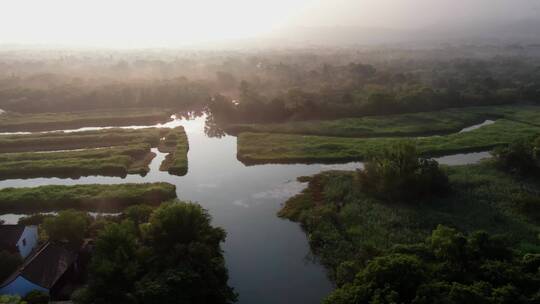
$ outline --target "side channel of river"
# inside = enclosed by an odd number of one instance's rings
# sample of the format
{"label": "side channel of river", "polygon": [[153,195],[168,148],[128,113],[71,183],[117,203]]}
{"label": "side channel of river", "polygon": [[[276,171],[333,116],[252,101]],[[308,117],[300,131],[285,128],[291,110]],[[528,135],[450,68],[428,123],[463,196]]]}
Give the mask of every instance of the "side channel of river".
{"label": "side channel of river", "polygon": [[[168,182],[176,185],[179,199],[198,202],[212,214],[214,225],[223,227],[227,232],[227,239],[223,246],[227,265],[230,273],[230,283],[240,295],[240,303],[317,303],[332,290],[333,286],[326,276],[324,268],[312,259],[306,237],[297,224],[278,218],[276,213],[287,199],[302,190],[306,185],[295,181],[298,176],[311,175],[325,170],[338,169],[354,169],[363,167],[361,162],[331,165],[314,164],[308,165],[302,164],[292,165],[278,164],[246,166],[236,159],[236,137],[226,136],[219,138],[208,137],[205,133],[205,116],[190,120],[177,119],[157,127],[172,127],[183,125],[188,136],[190,148],[188,155],[189,167],[187,175],[180,177],[159,171],[159,165],[166,155],[155,150],[157,155],[150,165],[151,171],[144,177],[130,174],[125,178],[93,176],[76,179],[44,178],[0,180],[0,188],[11,187],[27,187],[54,184],[70,185],[96,183],[113,184],[117,183]],[[442,156],[438,159],[441,163],[453,165],[474,163],[490,155],[486,152]],[[9,222],[15,221],[20,216],[11,214],[0,217]]]}

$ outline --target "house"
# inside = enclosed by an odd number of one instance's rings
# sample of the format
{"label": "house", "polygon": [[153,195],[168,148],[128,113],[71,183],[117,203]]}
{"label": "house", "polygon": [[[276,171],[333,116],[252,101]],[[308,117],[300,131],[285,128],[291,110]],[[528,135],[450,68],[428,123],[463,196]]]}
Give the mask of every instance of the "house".
{"label": "house", "polygon": [[37,245],[38,243],[38,231],[37,226],[11,225],[0,225],[0,251],[7,251],[11,253],[17,253],[24,259],[28,256]]}
{"label": "house", "polygon": [[57,244],[48,242],[41,247],[32,255],[27,259],[19,269],[0,285],[0,294],[18,295],[22,297],[34,290],[38,290],[48,293],[52,299],[65,299],[71,292],[72,283],[76,282],[80,273],[79,258],[79,249],[65,244]]}

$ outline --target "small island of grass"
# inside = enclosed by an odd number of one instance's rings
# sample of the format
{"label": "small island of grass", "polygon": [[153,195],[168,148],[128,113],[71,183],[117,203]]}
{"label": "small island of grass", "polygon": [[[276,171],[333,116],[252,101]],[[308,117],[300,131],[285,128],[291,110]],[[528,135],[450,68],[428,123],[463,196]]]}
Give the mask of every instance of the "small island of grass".
{"label": "small island of grass", "polygon": [[66,186],[62,185],[51,185],[28,188],[8,188],[0,189],[0,213],[9,213],[50,212],[65,209],[73,209],[89,211],[110,212],[120,211],[129,206],[143,203],[156,205],[165,201],[176,198],[176,189],[174,185],[161,182],[159,183],[129,184],[97,184]]}

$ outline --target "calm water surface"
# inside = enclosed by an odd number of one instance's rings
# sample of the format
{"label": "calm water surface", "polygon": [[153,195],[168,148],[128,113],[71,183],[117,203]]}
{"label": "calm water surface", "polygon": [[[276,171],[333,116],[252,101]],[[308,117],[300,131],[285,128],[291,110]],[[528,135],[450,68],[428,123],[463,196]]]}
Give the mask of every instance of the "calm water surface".
{"label": "calm water surface", "polygon": [[[236,137],[226,136],[219,138],[210,138],[204,134],[205,118],[201,117],[193,120],[177,120],[158,126],[165,127],[184,126],[189,140],[190,149],[188,154],[189,168],[187,175],[180,177],[159,171],[159,165],[166,155],[153,149],[157,155],[150,165],[151,170],[147,176],[129,175],[125,178],[92,176],[75,179],[45,178],[0,180],[0,188],[11,187],[24,187],[53,184],[67,185],[97,183],[133,183],[162,181],[176,184],[179,199],[198,202],[212,214],[214,225],[223,227],[227,232],[227,238],[223,247],[230,276],[230,283],[240,295],[240,303],[317,303],[332,290],[333,286],[326,276],[324,268],[312,259],[306,237],[298,224],[278,218],[276,213],[287,199],[302,190],[306,185],[296,181],[297,177],[332,169],[354,169],[362,167],[360,162],[334,165],[313,164],[309,165],[267,165],[245,166],[236,159]],[[486,152],[450,156],[439,158],[439,162],[453,165],[473,163],[488,156]],[[9,214],[0,217],[8,222],[15,222],[20,215]],[[100,128],[84,128],[72,131],[92,130]]]}

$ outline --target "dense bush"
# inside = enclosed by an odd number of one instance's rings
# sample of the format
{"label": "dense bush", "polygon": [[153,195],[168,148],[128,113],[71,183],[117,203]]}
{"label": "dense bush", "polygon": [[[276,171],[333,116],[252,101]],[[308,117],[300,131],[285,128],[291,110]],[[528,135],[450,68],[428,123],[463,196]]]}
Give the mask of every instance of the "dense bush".
{"label": "dense bush", "polygon": [[14,254],[7,251],[0,251],[0,282],[2,282],[10,276],[17,268],[22,262],[21,258],[18,254]]}
{"label": "dense bush", "polygon": [[531,139],[522,139],[515,141],[509,145],[504,147],[499,147],[492,152],[498,164],[502,169],[515,173],[523,175],[537,174],[540,169],[540,137],[533,140]]}
{"label": "dense bush", "polygon": [[5,212],[42,212],[55,211],[63,209],[72,209],[92,211],[118,211],[130,206],[142,203],[153,204],[158,204],[164,201],[176,198],[176,191],[174,185],[166,183],[147,183],[143,184],[123,184],[115,185],[97,184],[66,186],[62,185],[54,185],[42,186],[31,188],[5,188],[0,190],[0,211]]}
{"label": "dense bush", "polygon": [[45,304],[49,303],[49,294],[42,291],[35,290],[30,292],[22,299],[25,301],[29,304]]}
{"label": "dense bush", "polygon": [[22,300],[19,296],[1,295],[0,296],[0,304],[28,304],[27,302]]}
{"label": "dense bush", "polygon": [[87,213],[73,210],[66,210],[64,211],[60,211],[57,216],[45,218],[42,225],[43,228],[47,234],[49,241],[56,242],[67,242],[71,244],[81,244],[85,237],[89,225],[91,221],[91,219]]}
{"label": "dense bush", "polygon": [[484,232],[476,232],[466,236],[451,228],[439,226],[425,242],[406,246],[397,246],[383,255],[370,261],[365,268],[358,272],[354,280],[337,289],[324,302],[330,304],[375,303],[413,303],[417,304],[440,303],[537,303],[540,299],[540,255],[536,254],[516,255],[501,238],[489,235]]}
{"label": "dense bush", "polygon": [[89,271],[89,283],[87,287],[77,292],[74,299],[77,303],[233,303],[237,296],[227,284],[228,277],[220,244],[225,238],[225,232],[220,228],[215,228],[210,225],[210,215],[197,204],[177,202],[163,204],[153,212],[147,222],[140,224],[140,233],[131,218],[141,219],[145,211],[130,209],[127,220],[117,223],[108,224],[98,235]]}
{"label": "dense bush", "polygon": [[435,160],[429,159],[419,158],[415,144],[410,142],[398,142],[387,147],[376,156],[366,163],[364,169],[358,172],[359,179],[362,191],[389,200],[408,201],[444,192],[448,186],[448,179],[445,173],[440,169],[438,164]]}

